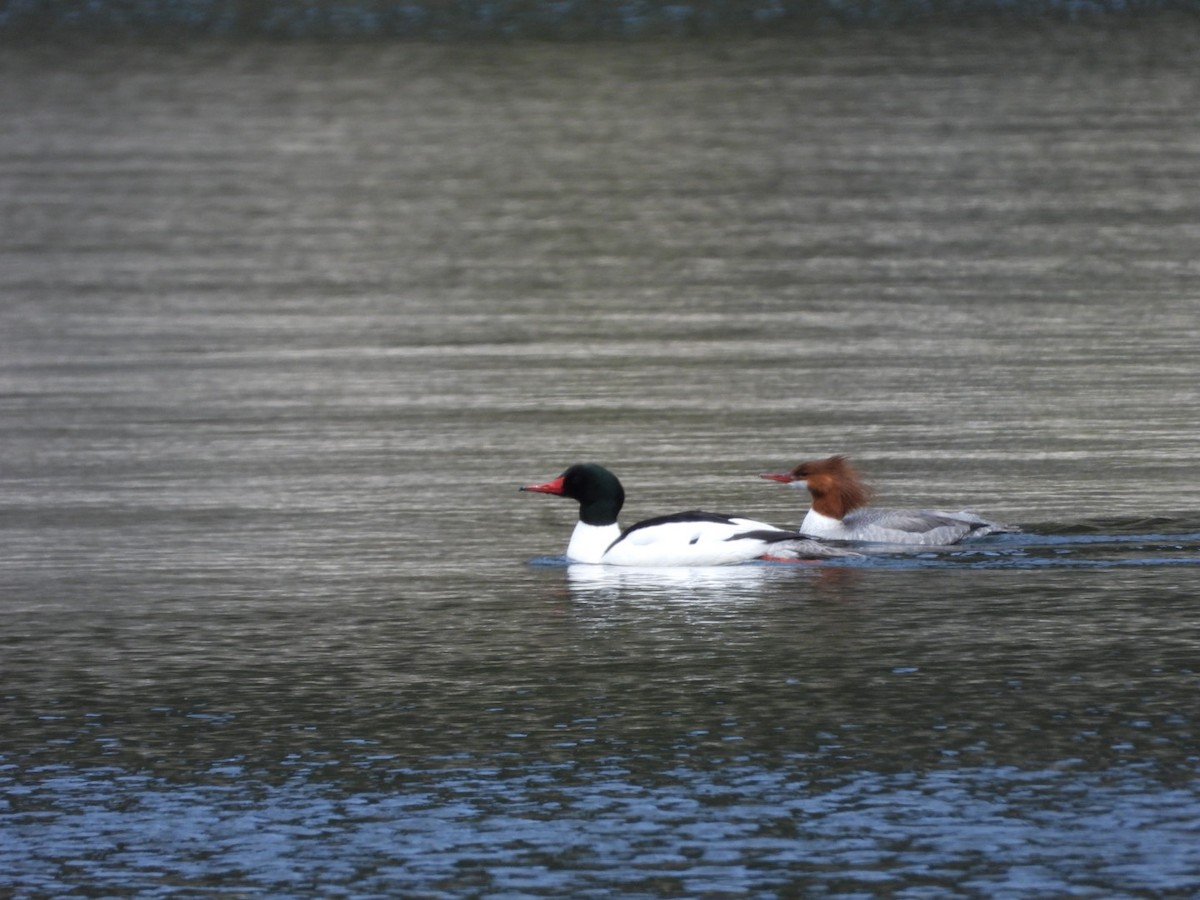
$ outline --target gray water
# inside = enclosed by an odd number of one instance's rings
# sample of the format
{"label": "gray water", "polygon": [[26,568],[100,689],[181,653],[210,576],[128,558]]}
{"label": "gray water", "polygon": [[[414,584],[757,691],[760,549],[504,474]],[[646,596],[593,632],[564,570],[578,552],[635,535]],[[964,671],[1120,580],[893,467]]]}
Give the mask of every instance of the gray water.
{"label": "gray water", "polygon": [[[1200,893],[1200,594],[1200,490],[1196,478],[1200,103],[1195,32],[1147,23],[1134,28],[844,33],[787,41],[606,45],[218,44],[6,49],[0,63],[0,891],[4,896],[1181,897]],[[629,492],[623,522],[695,506],[797,524],[804,498],[756,476],[835,451],[852,454],[886,504],[971,507],[1025,530],[951,549],[815,564],[631,573],[563,564],[574,504],[515,491],[588,459],[616,470]]]}

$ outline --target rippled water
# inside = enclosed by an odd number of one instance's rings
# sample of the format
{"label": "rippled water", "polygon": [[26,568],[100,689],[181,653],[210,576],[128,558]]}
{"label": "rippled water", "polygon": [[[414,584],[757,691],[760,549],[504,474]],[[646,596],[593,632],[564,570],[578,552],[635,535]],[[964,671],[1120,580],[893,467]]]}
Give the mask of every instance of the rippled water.
{"label": "rippled water", "polygon": [[[0,60],[0,417],[0,892],[14,895],[511,896],[1188,896],[1200,891],[1198,691],[1200,507],[1196,476],[1198,204],[1193,172],[1200,131],[1193,36],[1146,24],[1135,29],[840,34],[790,42],[560,46],[262,45],[9,50]],[[797,524],[801,497],[756,475],[834,451],[851,453],[890,505],[969,506],[1025,529],[970,545],[825,563],[646,572],[565,565],[573,504],[515,490],[586,459],[614,468],[630,495],[623,521],[695,506]]]}

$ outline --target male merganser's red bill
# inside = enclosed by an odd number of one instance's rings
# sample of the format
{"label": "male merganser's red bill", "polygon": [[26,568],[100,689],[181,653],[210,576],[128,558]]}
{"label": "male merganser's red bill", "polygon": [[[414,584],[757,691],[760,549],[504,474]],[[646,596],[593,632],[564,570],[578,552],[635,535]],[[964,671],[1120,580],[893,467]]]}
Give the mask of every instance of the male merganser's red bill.
{"label": "male merganser's red bill", "polygon": [[799,528],[805,533],[821,539],[920,545],[951,545],[965,539],[1000,533],[1019,532],[1020,528],[988,520],[966,511],[953,512],[923,509],[890,509],[867,506],[871,494],[845,456],[837,456],[801,463],[788,472],[780,474],[763,474],[762,478],[783,483],[795,488],[806,487],[812,496],[811,507]]}
{"label": "male merganser's red bill", "polygon": [[797,532],[784,530],[753,519],[692,511],[646,519],[622,531],[616,522],[625,497],[621,482],[608,470],[596,464],[573,464],[557,479],[520,488],[524,491],[552,494],[577,500],[581,511],[566,553],[569,561],[626,566],[704,566],[733,564],[761,558],[798,560],[857,554],[828,546]]}

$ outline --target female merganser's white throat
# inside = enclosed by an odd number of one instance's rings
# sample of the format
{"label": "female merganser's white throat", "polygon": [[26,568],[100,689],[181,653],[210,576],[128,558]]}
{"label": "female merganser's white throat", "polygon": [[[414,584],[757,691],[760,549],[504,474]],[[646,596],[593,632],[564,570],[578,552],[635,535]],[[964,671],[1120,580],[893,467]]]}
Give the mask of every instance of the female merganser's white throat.
{"label": "female merganser's white throat", "polygon": [[938,545],[954,544],[964,539],[999,533],[1018,532],[1019,528],[988,520],[966,511],[955,512],[921,509],[886,509],[867,506],[871,494],[845,456],[837,455],[825,459],[803,462],[784,474],[763,474],[763,478],[780,482],[796,488],[807,487],[812,497],[811,507],[800,527],[803,532],[822,539],[905,544]]}
{"label": "female merganser's white throat", "polygon": [[579,517],[565,555],[573,562],[631,566],[704,566],[733,564],[760,558],[797,559],[852,555],[841,549],[828,547],[795,531],[786,531],[757,520],[693,511],[647,519],[622,531],[616,521],[626,497],[621,483],[610,471],[596,464],[576,464],[552,481],[526,486],[519,490],[558,495],[579,501]]}

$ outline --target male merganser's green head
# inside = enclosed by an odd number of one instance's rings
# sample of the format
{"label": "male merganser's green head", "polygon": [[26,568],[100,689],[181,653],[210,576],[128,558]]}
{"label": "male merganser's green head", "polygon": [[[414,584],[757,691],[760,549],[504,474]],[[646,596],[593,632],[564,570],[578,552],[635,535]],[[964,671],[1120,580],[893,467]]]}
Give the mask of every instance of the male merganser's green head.
{"label": "male merganser's green head", "polygon": [[621,483],[613,473],[598,464],[573,464],[557,478],[549,482],[522,487],[518,490],[557,495],[577,500],[580,505],[580,520],[588,525],[605,526],[615,523],[624,504],[625,494]]}

